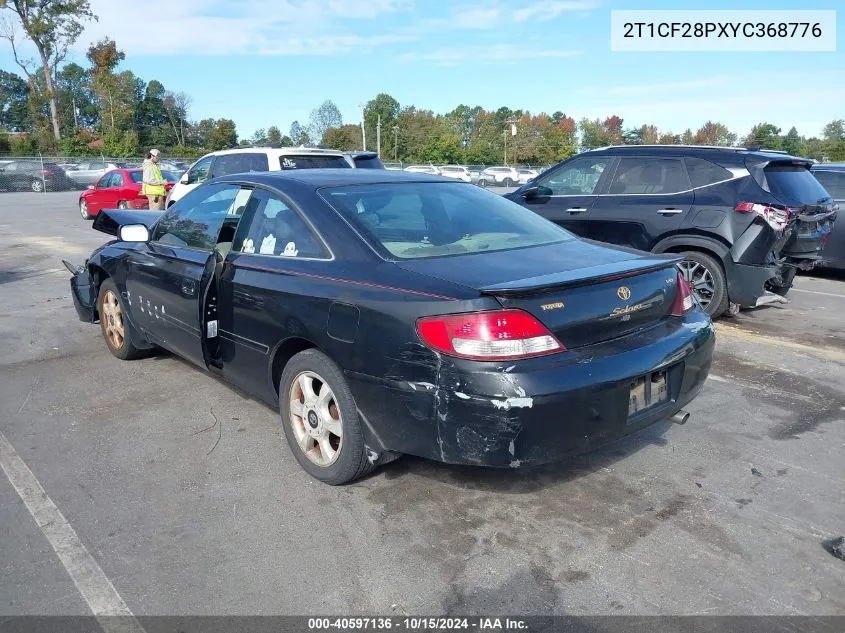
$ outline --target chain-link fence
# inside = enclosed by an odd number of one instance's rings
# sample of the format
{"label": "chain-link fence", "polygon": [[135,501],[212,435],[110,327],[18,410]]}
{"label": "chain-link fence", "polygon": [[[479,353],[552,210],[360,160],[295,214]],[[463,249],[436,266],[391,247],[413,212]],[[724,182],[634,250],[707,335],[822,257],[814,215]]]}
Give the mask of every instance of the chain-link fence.
{"label": "chain-link fence", "polygon": [[[0,155],[0,192],[18,191],[47,192],[83,190],[96,184],[106,172],[119,168],[138,168],[142,166],[143,158],[44,156],[8,156]],[[172,172],[177,178],[188,169],[193,159],[174,158],[168,157],[159,162],[162,170]]]}

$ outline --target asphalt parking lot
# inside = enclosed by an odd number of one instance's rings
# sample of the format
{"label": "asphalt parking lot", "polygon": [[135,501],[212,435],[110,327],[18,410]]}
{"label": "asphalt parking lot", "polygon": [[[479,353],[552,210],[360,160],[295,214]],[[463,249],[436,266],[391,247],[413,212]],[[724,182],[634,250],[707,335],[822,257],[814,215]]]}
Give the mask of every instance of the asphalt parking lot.
{"label": "asphalt parking lot", "polygon": [[[845,277],[800,276],[788,305],[761,308],[720,322],[713,372],[684,427],[663,424],[595,454],[540,470],[498,471],[442,465],[404,457],[351,486],[334,488],[315,482],[298,467],[282,437],[276,413],[170,354],[124,363],[108,354],[98,327],[78,322],[61,258],[79,263],[106,238],[78,216],[75,193],[0,194],[0,459],[7,470],[11,454],[27,465],[127,608],[137,615],[182,614],[656,614],[831,615],[845,613],[845,562],[827,553],[820,543],[845,532]],[[0,475],[0,616],[90,613],[78,587],[86,570],[65,568],[45,535],[56,526],[36,521],[5,474]]]}

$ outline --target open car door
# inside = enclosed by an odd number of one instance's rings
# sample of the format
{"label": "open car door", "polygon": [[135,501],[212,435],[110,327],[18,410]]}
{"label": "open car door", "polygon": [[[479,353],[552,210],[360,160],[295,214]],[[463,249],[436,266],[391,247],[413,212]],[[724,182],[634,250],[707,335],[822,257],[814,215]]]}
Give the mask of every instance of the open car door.
{"label": "open car door", "polygon": [[167,210],[153,228],[150,241],[137,249],[129,259],[126,283],[126,299],[137,324],[152,341],[205,368],[210,366],[218,334],[217,311],[217,285],[222,262],[240,217],[239,213],[251,192],[231,183],[198,188]]}

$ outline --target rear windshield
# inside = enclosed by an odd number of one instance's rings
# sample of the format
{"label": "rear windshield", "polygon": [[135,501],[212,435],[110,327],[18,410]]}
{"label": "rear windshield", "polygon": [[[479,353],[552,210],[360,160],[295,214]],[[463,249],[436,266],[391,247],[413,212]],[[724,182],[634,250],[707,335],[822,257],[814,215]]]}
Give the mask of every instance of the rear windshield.
{"label": "rear windshield", "polygon": [[325,168],[351,168],[349,164],[343,156],[301,155],[284,155],[279,157],[280,165],[280,169],[285,170]]}
{"label": "rear windshield", "polygon": [[766,167],[764,171],[771,193],[782,202],[802,204],[818,204],[830,199],[830,195],[806,167],[800,165],[782,164],[775,163]]}
{"label": "rear windshield", "polygon": [[386,183],[325,188],[320,193],[326,201],[387,257],[406,259],[422,259],[442,256],[491,252],[563,242],[573,239],[570,233],[530,211],[500,196],[469,184],[432,182],[428,183]]}
{"label": "rear windshield", "polygon": [[378,156],[355,156],[353,159],[357,168],[378,169],[384,169],[384,165]]}

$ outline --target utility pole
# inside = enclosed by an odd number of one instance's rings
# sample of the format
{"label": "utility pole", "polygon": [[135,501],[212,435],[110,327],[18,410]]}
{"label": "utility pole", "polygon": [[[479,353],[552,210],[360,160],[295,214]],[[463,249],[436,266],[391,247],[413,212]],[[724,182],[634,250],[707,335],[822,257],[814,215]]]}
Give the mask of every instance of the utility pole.
{"label": "utility pole", "polygon": [[377,154],[380,158],[380,139],[381,123],[380,114],[378,115],[377,124]]}
{"label": "utility pole", "polygon": [[504,140],[504,160],[503,164],[507,167],[507,133],[508,129],[503,132]]}
{"label": "utility pole", "polygon": [[504,137],[504,165],[507,166],[507,138],[509,130],[512,136],[516,136],[516,120],[510,119],[506,121],[506,127],[503,133]]}
{"label": "utility pole", "polygon": [[78,129],[78,112],[75,101],[75,95],[72,95],[72,105],[74,117],[74,130],[77,131]]}
{"label": "utility pole", "polygon": [[394,162],[398,162],[398,129],[399,131],[398,125],[394,125],[392,129],[394,134]]}
{"label": "utility pole", "polygon": [[364,111],[366,104],[364,103],[360,103],[359,106],[361,109],[361,126],[362,134],[363,150],[366,151],[366,139],[365,122]]}

